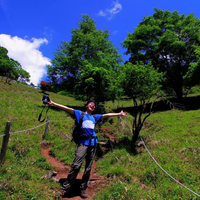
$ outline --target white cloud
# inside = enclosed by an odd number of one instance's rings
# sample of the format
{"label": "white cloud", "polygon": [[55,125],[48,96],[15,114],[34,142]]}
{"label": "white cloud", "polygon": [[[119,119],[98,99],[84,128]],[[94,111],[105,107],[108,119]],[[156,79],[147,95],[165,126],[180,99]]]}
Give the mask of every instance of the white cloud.
{"label": "white cloud", "polygon": [[34,85],[38,85],[40,83],[41,79],[46,73],[46,65],[50,64],[50,59],[46,57],[44,57],[39,49],[41,45],[49,43],[48,42],[45,38],[41,38],[37,39],[38,38],[33,38],[30,40],[20,38],[17,36],[12,37],[9,35],[4,34],[0,34],[0,46],[1,46],[5,47],[8,51],[8,56],[19,62],[24,70],[26,70],[31,75],[30,80]]}
{"label": "white cloud", "polygon": [[48,39],[48,41],[52,41],[53,35],[53,29],[52,31],[49,27],[45,27],[43,33],[44,36],[46,36],[44,37]]}
{"label": "white cloud", "polygon": [[114,6],[114,7],[107,11],[112,15],[114,15],[118,13],[122,10],[122,5],[117,2],[113,2]]}
{"label": "white cloud", "polygon": [[119,2],[118,4],[118,1],[114,1],[116,2],[113,2],[112,8],[108,9],[107,9],[104,11],[100,10],[98,14],[98,15],[103,17],[108,16],[109,19],[111,19],[122,10],[122,6]]}
{"label": "white cloud", "polygon": [[100,16],[106,16],[106,15],[101,9],[98,14]]}
{"label": "white cloud", "polygon": [[118,30],[116,30],[112,33],[113,35],[118,33]]}

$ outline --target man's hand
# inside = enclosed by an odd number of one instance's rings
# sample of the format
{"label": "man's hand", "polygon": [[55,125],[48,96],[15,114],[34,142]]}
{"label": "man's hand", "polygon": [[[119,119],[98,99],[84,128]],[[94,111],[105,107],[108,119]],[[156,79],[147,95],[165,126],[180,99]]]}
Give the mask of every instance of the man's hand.
{"label": "man's hand", "polygon": [[50,105],[54,104],[54,102],[50,100],[48,103],[48,105]]}
{"label": "man's hand", "polygon": [[121,116],[127,117],[127,115],[124,111],[123,113],[123,109],[120,113],[120,117]]}

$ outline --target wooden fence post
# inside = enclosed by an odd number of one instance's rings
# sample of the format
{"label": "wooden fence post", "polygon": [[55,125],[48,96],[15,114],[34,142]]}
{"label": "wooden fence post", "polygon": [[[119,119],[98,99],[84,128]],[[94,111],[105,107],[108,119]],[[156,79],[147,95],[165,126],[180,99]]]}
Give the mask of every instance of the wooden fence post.
{"label": "wooden fence post", "polygon": [[11,122],[8,121],[6,124],[5,133],[3,140],[1,152],[0,157],[0,164],[3,165],[5,160],[7,148],[9,140],[10,132],[9,134],[10,130]]}
{"label": "wooden fence post", "polygon": [[47,116],[47,121],[44,134],[43,135],[42,139],[46,139],[47,134],[48,130],[49,120],[49,116]]}

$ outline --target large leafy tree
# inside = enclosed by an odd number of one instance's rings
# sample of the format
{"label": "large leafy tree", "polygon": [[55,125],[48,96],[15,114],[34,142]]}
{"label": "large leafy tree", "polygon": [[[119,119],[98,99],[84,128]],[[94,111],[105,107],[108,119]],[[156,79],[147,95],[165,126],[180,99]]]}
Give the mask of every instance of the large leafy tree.
{"label": "large leafy tree", "polygon": [[[134,112],[133,114],[134,118],[132,128],[132,133],[133,133],[131,145],[132,147],[133,148],[137,140],[144,123],[147,118],[151,115],[153,111],[153,107],[155,100],[159,98],[161,96],[159,95],[158,94],[160,87],[161,89],[161,84],[160,84],[163,79],[163,73],[158,72],[156,69],[155,70],[151,64],[151,63],[146,64],[140,63],[133,64],[129,62],[128,63],[123,65],[121,68],[121,72],[120,77],[121,81],[124,91],[125,95],[126,95],[133,100],[134,106]],[[147,104],[151,104],[150,105],[147,110]]]}
{"label": "large leafy tree", "polygon": [[122,61],[121,57],[116,49],[109,39],[109,34],[108,30],[97,30],[93,19],[92,19],[87,15],[83,15],[78,24],[78,28],[71,30],[72,36],[70,42],[62,41],[60,46],[54,54],[55,57],[52,61],[52,65],[48,65],[48,74],[54,88],[57,86],[60,89],[64,89],[70,92],[83,97],[84,98],[95,98],[98,102],[116,98],[120,91],[117,86],[117,71],[118,67]]}
{"label": "large leafy tree", "polygon": [[0,46],[0,75],[6,77],[6,82],[10,82],[12,80],[18,80],[22,82],[29,82],[30,75],[29,74],[29,73],[22,69],[22,68],[19,62],[11,58],[6,54],[8,54],[8,50],[5,48]]}
{"label": "large leafy tree", "polygon": [[154,9],[155,13],[152,15],[144,18],[140,24],[136,27],[134,33],[128,33],[127,37],[123,43],[123,47],[127,49],[126,54],[130,54],[129,62],[135,63],[142,60],[145,64],[151,61],[154,67],[160,69],[158,70],[165,73],[166,81],[163,85],[173,89],[180,100],[185,89],[188,89],[198,82],[191,81],[192,74],[196,71],[199,65],[195,65],[191,64],[197,62],[197,55],[195,52],[197,48],[200,44],[200,21],[197,17],[196,19],[192,13],[187,16],[183,15],[179,15],[178,11],[171,12],[158,9]]}

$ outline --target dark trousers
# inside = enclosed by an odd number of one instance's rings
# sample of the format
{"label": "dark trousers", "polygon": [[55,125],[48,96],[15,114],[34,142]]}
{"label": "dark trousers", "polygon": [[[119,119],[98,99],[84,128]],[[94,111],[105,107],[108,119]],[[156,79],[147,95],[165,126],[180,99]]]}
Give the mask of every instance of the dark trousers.
{"label": "dark trousers", "polygon": [[71,188],[71,186],[74,182],[80,170],[82,164],[85,158],[85,169],[84,173],[82,177],[82,181],[81,186],[80,185],[81,190],[85,190],[87,187],[89,180],[92,166],[96,151],[96,147],[90,146],[86,146],[82,144],[79,144],[76,151],[74,160],[72,164],[66,180],[63,184],[63,189],[67,190]]}

